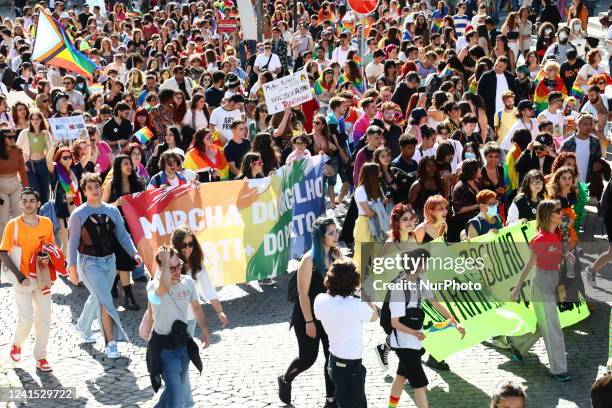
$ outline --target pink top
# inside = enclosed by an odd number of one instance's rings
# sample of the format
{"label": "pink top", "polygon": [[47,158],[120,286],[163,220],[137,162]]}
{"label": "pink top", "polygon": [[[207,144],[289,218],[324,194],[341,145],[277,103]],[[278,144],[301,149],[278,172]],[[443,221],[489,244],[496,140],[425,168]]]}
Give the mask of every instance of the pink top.
{"label": "pink top", "polygon": [[303,153],[299,153],[298,151],[292,151],[287,158],[286,161],[287,164],[291,163],[291,162],[300,160],[304,158],[311,157],[311,152],[307,149],[305,149]]}
{"label": "pink top", "polygon": [[99,172],[106,172],[111,167],[112,163],[112,159],[111,148],[107,143],[103,141],[98,141],[97,145],[99,152],[97,159],[95,164],[99,166]]}

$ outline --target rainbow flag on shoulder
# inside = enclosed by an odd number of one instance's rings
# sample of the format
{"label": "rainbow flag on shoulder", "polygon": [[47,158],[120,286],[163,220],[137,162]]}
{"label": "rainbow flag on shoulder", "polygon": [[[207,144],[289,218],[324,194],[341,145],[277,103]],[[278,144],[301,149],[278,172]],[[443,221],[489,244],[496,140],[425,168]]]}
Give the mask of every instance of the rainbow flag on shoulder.
{"label": "rainbow flag on shoulder", "polygon": [[141,144],[145,144],[149,142],[154,138],[154,134],[153,133],[149,128],[145,126],[133,134],[136,138]]}

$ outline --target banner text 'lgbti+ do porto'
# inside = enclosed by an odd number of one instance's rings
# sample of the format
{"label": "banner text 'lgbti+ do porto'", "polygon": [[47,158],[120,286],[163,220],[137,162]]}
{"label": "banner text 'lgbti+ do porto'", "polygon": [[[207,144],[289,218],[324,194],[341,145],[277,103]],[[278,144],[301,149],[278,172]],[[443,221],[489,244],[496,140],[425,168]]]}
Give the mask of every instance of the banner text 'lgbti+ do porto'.
{"label": "banner text 'lgbti+ do porto'", "polygon": [[170,243],[172,232],[178,227],[185,224],[195,231],[204,253],[205,266],[214,285],[218,286],[261,279],[285,273],[290,256],[299,256],[310,248],[311,229],[315,219],[324,212],[323,165],[327,157],[318,155],[280,167],[271,178],[205,183],[198,186],[187,185],[166,189],[154,189],[129,196],[122,208],[134,240],[149,270],[156,271],[154,253],[160,245]]}

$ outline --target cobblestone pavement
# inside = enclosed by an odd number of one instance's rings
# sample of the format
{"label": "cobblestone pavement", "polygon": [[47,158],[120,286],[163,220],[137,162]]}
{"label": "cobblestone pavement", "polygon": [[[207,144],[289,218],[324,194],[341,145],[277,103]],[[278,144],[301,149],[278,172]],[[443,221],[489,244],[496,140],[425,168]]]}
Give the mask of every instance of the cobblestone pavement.
{"label": "cobblestone pavement", "polygon": [[[131,342],[119,345],[125,358],[110,360],[103,354],[101,341],[94,345],[80,345],[74,326],[88,293],[84,287],[75,288],[63,281],[54,286],[53,300],[54,306],[49,355],[54,371],[49,374],[37,373],[34,367],[31,342],[25,343],[23,361],[16,366],[8,358],[14,324],[12,289],[3,284],[0,291],[0,344],[0,386],[47,387],[76,387],[77,399],[69,402],[27,401],[29,407],[151,407],[154,399],[145,365],[145,343],[136,335],[142,312],[120,311],[121,319]],[[231,322],[230,327],[221,331],[210,306],[206,306],[214,338],[214,346],[202,352],[205,370],[199,378],[193,367],[191,373],[196,407],[283,407],[277,397],[276,378],[297,354],[297,344],[288,324],[291,305],[285,301],[286,281],[283,277],[276,287],[259,287],[256,283],[224,287],[219,293]],[[488,406],[488,396],[501,379],[512,379],[527,387],[530,407],[590,407],[588,391],[595,378],[604,373],[608,352],[608,328],[612,290],[612,266],[608,265],[599,280],[600,290],[587,289],[589,295],[600,301],[590,318],[565,331],[570,372],[575,380],[565,384],[556,383],[548,377],[546,351],[540,339],[522,365],[511,361],[507,355],[481,345],[449,357],[450,372],[437,372],[426,368],[430,383],[430,402],[432,407],[449,407],[472,408]],[[384,375],[376,362],[372,347],[384,337],[377,322],[366,326],[364,338],[367,346],[364,359],[368,372],[365,390],[371,407],[386,407],[391,378]],[[323,362],[322,353],[315,366],[298,377],[294,383],[294,407],[321,407],[324,403]],[[600,219],[590,214],[584,227],[590,234],[583,234],[583,241],[592,240],[606,247]],[[145,303],[144,283],[136,283],[136,295]],[[405,392],[399,406],[410,407],[415,405]],[[394,369],[397,363],[394,356],[390,356],[390,365]],[[587,261],[595,260],[592,254],[586,254]]]}

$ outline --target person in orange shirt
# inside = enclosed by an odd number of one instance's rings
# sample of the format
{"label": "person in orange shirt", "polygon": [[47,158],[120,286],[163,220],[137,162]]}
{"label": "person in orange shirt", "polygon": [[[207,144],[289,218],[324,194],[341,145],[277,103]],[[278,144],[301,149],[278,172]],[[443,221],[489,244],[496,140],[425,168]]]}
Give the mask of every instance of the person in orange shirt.
{"label": "person in orange shirt", "polygon": [[[20,205],[23,212],[21,216],[12,219],[8,222],[4,231],[0,245],[0,258],[8,269],[8,274],[12,274],[11,279],[14,288],[17,313],[17,325],[10,353],[11,358],[15,363],[21,360],[21,346],[29,336],[33,322],[35,325],[35,337],[34,356],[37,368],[44,372],[53,371],[46,359],[51,320],[51,296],[49,292],[44,292],[39,286],[36,279],[30,275],[30,259],[40,248],[43,243],[55,243],[53,224],[49,218],[36,215],[40,204],[38,192],[31,188],[26,188],[21,191],[20,198]],[[21,250],[21,258],[17,265],[12,261],[10,253],[14,253],[18,246]]]}

